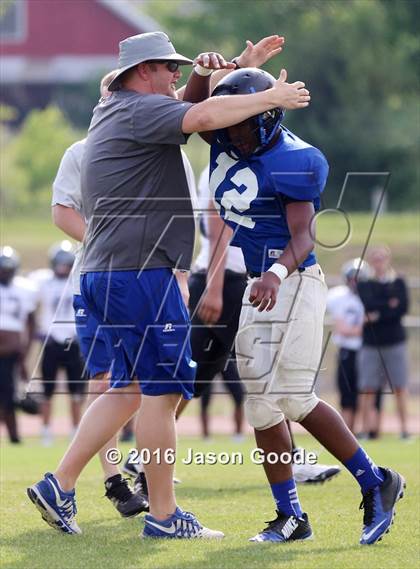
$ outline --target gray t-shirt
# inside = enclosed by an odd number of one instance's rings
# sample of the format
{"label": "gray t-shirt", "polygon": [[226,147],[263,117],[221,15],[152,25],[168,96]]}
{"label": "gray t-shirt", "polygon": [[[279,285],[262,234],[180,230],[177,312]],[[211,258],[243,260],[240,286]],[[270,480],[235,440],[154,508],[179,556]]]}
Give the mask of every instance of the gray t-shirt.
{"label": "gray t-shirt", "polygon": [[194,240],[194,225],[192,205],[179,145],[187,142],[187,135],[182,133],[182,119],[192,104],[180,101],[164,95],[140,94],[133,91],[121,90],[99,103],[95,109],[85,145],[81,174],[81,184],[84,213],[89,221],[83,259],[82,272],[120,270],[132,270],[168,267],[172,268],[189,269],[191,263]]}
{"label": "gray t-shirt", "polygon": [[[62,159],[55,179],[53,183],[53,193],[51,206],[60,205],[72,208],[84,218],[84,213],[81,199],[80,178],[81,165],[86,139],[76,141],[76,142],[67,149]],[[80,272],[83,250],[80,243],[75,252],[75,261],[73,265],[72,272],[73,293],[80,296]]]}

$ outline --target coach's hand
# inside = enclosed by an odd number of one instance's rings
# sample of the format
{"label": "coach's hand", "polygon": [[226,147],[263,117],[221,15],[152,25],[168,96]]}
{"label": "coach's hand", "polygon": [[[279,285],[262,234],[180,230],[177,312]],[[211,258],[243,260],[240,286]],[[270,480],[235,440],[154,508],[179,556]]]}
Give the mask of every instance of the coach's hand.
{"label": "coach's hand", "polygon": [[261,278],[254,282],[251,288],[249,299],[253,307],[258,307],[258,311],[261,312],[265,310],[269,311],[272,310],[276,303],[279,286],[281,281],[277,275],[270,271],[269,271],[262,274]]}
{"label": "coach's hand", "polygon": [[260,67],[270,59],[282,51],[285,40],[283,36],[273,35],[264,38],[254,45],[250,40],[246,40],[246,47],[244,50],[236,59],[238,66],[242,68],[247,67]]}
{"label": "coach's hand", "polygon": [[206,53],[201,53],[194,59],[193,64],[198,65],[205,68],[214,70],[225,69],[235,69],[235,64],[231,62],[227,62],[221,54],[214,52],[204,52]]}
{"label": "coach's hand", "polygon": [[305,83],[298,81],[291,84],[286,83],[287,77],[287,71],[282,68],[280,75],[273,88],[273,94],[277,105],[285,109],[297,109],[307,107],[309,104],[310,98],[309,91],[305,87]]}

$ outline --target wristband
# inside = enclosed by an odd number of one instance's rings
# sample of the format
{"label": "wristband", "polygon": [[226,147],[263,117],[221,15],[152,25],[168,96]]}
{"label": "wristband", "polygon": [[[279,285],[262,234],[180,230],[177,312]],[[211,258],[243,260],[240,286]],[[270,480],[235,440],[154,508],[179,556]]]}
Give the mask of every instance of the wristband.
{"label": "wristband", "polygon": [[279,278],[281,282],[288,277],[288,270],[286,266],[282,264],[278,263],[274,263],[268,270],[267,272],[272,272]]}
{"label": "wristband", "polygon": [[198,64],[197,63],[194,67],[194,69],[195,73],[201,76],[208,76],[212,74],[214,70],[202,66]]}

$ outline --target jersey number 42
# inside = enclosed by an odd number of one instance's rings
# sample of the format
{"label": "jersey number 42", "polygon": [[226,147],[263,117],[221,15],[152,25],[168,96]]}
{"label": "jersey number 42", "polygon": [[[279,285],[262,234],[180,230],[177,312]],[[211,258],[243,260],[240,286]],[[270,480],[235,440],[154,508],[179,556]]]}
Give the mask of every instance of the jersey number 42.
{"label": "jersey number 42", "polygon": [[[216,207],[220,208],[219,203],[225,210],[224,220],[233,222],[251,229],[254,228],[255,224],[251,217],[236,213],[232,208],[239,212],[243,212],[249,209],[252,201],[257,197],[259,189],[257,176],[250,168],[245,167],[235,172],[233,176],[228,176],[228,172],[233,165],[237,164],[237,161],[231,158],[225,153],[220,153],[216,160],[217,167],[212,171],[209,182],[211,194],[215,197]],[[223,190],[223,194],[221,198],[216,200],[216,193],[219,187],[224,182],[226,188],[236,186],[231,189]],[[240,193],[239,189],[243,190]]]}

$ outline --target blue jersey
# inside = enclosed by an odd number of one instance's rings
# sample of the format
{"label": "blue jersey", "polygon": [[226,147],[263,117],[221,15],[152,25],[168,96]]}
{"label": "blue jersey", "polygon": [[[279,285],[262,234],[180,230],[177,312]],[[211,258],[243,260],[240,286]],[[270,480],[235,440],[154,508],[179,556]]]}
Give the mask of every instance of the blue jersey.
{"label": "blue jersey", "polygon": [[[317,149],[303,141],[282,126],[282,131],[278,140],[273,147],[258,155],[253,155],[246,159],[235,159],[228,155],[220,144],[213,144],[211,148],[210,175],[210,188],[216,204],[223,219],[235,231],[231,244],[241,248],[248,271],[257,272],[264,272],[275,262],[287,245],[291,238],[287,223],[285,205],[289,201],[312,201],[316,212],[320,208],[320,196],[325,186],[328,174],[328,164],[323,154]],[[311,252],[301,266],[306,267],[316,263],[315,253]]]}

